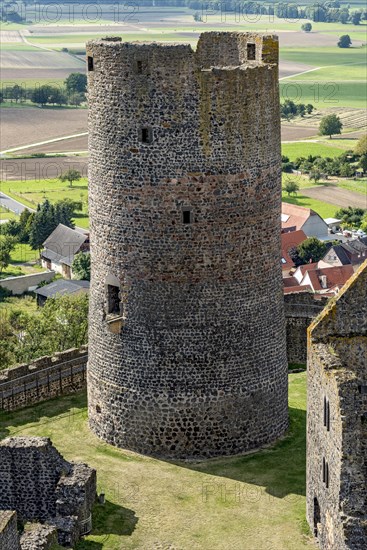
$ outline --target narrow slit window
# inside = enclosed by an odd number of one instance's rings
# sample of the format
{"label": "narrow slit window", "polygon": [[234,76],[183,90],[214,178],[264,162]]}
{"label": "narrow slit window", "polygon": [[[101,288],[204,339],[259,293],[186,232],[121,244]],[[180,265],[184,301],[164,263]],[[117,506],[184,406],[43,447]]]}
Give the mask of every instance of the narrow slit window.
{"label": "narrow slit window", "polygon": [[256,45],[252,43],[248,43],[250,44],[247,44],[247,60],[249,61],[256,60]]}
{"label": "narrow slit window", "polygon": [[142,74],[143,72],[143,62],[140,60],[138,60],[137,63],[136,68],[137,66],[137,72],[138,74]]}
{"label": "narrow slit window", "polygon": [[322,480],[324,484],[326,481],[326,463],[325,458],[323,458],[322,471]]}
{"label": "narrow slit window", "polygon": [[183,209],[182,214],[182,220],[183,224],[190,224],[192,221],[192,214],[190,209]]}
{"label": "narrow slit window", "polygon": [[101,413],[101,409],[100,405],[97,404],[96,407],[96,411],[99,415]]}
{"label": "narrow slit window", "polygon": [[327,402],[326,397],[324,397],[324,401],[323,414],[323,424],[325,428],[327,424]]}
{"label": "narrow slit window", "polygon": [[326,408],[326,425],[327,431],[330,431],[330,404],[328,400],[327,399]]}
{"label": "narrow slit window", "polygon": [[151,128],[145,127],[144,127],[140,129],[140,141],[147,144],[152,142],[152,132]]}
{"label": "narrow slit window", "polygon": [[87,58],[87,62],[88,70],[89,72],[94,70],[94,61],[92,56],[88,56]]}
{"label": "narrow slit window", "polygon": [[120,315],[120,292],[119,287],[112,285],[108,285],[107,290],[107,298],[108,314]]}
{"label": "narrow slit window", "polygon": [[329,467],[328,463],[326,463],[325,480],[326,488],[329,488]]}

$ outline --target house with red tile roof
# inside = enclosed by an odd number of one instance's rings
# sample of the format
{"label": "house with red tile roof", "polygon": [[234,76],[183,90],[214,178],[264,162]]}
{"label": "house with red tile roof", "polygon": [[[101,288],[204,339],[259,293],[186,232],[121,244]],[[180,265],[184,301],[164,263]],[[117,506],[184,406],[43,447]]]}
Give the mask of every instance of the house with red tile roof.
{"label": "house with red tile roof", "polygon": [[283,202],[282,203],[282,210],[281,217],[282,233],[292,232],[302,230],[306,235],[308,237],[314,236],[321,240],[326,240],[331,239],[328,230],[328,226],[321,216],[311,209]]}
{"label": "house with red tile roof", "polygon": [[282,233],[281,238],[281,260],[283,277],[291,277],[290,270],[295,268],[294,262],[290,255],[290,251],[295,248],[307,239],[306,234],[301,230],[286,233]]}
{"label": "house with red tile roof", "polygon": [[354,273],[353,267],[350,264],[345,266],[340,266],[324,268],[310,269],[306,271],[300,283],[300,286],[310,286],[313,292],[318,293],[330,293],[337,294],[348,280]]}

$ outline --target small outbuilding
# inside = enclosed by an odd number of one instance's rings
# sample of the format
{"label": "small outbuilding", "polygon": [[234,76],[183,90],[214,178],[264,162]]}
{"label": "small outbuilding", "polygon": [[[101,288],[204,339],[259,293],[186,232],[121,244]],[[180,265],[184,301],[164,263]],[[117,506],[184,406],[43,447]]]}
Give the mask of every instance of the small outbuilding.
{"label": "small outbuilding", "polygon": [[39,307],[43,307],[48,298],[54,298],[58,296],[70,295],[75,294],[84,293],[88,293],[89,291],[90,282],[85,280],[68,280],[60,279],[58,280],[43,286],[39,288],[34,291],[36,295],[37,299],[37,304]]}

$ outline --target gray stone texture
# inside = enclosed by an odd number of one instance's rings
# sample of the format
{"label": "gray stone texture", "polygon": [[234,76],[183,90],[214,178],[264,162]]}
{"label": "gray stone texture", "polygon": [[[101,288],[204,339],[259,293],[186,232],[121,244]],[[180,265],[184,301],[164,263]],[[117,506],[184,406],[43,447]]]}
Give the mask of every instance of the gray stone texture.
{"label": "gray stone texture", "polygon": [[15,511],[9,510],[0,510],[0,550],[20,550],[20,546],[19,535],[17,529],[17,515]]}
{"label": "gray stone texture", "polygon": [[86,385],[87,345],[80,348],[74,348],[48,356],[41,357],[29,363],[19,365],[0,371],[0,410],[16,410],[57,396],[75,393],[85,389]]}
{"label": "gray stone texture", "polygon": [[[307,519],[323,550],[364,550],[367,546],[367,322],[367,263],[366,261],[344,287],[337,298],[333,299],[309,329],[308,358],[307,462]],[[330,411],[329,422],[324,418],[325,402]],[[324,463],[327,467],[326,480],[325,473]]]}
{"label": "gray stone texture", "polygon": [[308,290],[289,294],[284,295],[286,324],[287,356],[289,363],[293,363],[306,364],[307,360],[307,330],[313,319],[323,310],[328,298],[318,296]]}
{"label": "gray stone texture", "polygon": [[[89,420],[93,432],[114,445],[157,456],[187,458],[219,456],[243,452],[274,441],[287,430],[287,369],[284,310],[280,258],[281,172],[277,37],[270,35],[212,32],[201,35],[196,52],[186,45],[95,40],[87,43],[87,56],[93,59],[93,70],[88,72],[89,128],[89,184],[92,264],[88,376]],[[107,308],[107,285],[116,285],[121,293],[120,318],[113,322]],[[247,60],[247,43],[256,44],[256,60]],[[190,210],[190,223],[183,223],[184,209]],[[149,143],[141,142],[143,128]]]}
{"label": "gray stone texture", "polygon": [[72,547],[80,537],[81,531],[81,524],[90,517],[96,494],[96,471],[84,464],[76,464],[67,462],[53,446],[49,438],[41,437],[10,437],[0,442],[0,510],[16,510],[21,522],[34,521],[44,523],[57,528],[59,544]]}

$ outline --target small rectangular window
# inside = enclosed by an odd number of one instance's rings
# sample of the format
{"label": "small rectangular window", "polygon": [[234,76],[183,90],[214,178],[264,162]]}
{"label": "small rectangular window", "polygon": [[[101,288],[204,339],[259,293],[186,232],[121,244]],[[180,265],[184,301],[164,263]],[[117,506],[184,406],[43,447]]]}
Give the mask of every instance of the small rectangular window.
{"label": "small rectangular window", "polygon": [[367,395],[367,385],[361,385],[359,386],[358,387],[359,393],[361,393],[363,395]]}
{"label": "small rectangular window", "polygon": [[192,214],[190,209],[183,209],[182,212],[182,220],[183,224],[190,224],[192,220]]}
{"label": "small rectangular window", "polygon": [[137,72],[138,74],[142,74],[143,72],[143,62],[140,60],[138,60],[137,63],[136,68],[137,66]]}
{"label": "small rectangular window", "polygon": [[152,141],[152,129],[147,127],[144,127],[140,129],[140,141],[143,143],[151,143]]}
{"label": "small rectangular window", "polygon": [[93,71],[94,69],[94,62],[93,57],[89,56],[88,55],[87,60],[88,71]]}
{"label": "small rectangular window", "polygon": [[120,292],[119,287],[112,285],[108,285],[107,288],[107,298],[108,314],[120,315]]}
{"label": "small rectangular window", "polygon": [[256,60],[256,45],[252,43],[248,43],[250,44],[247,44],[247,59],[248,61],[252,60]]}

